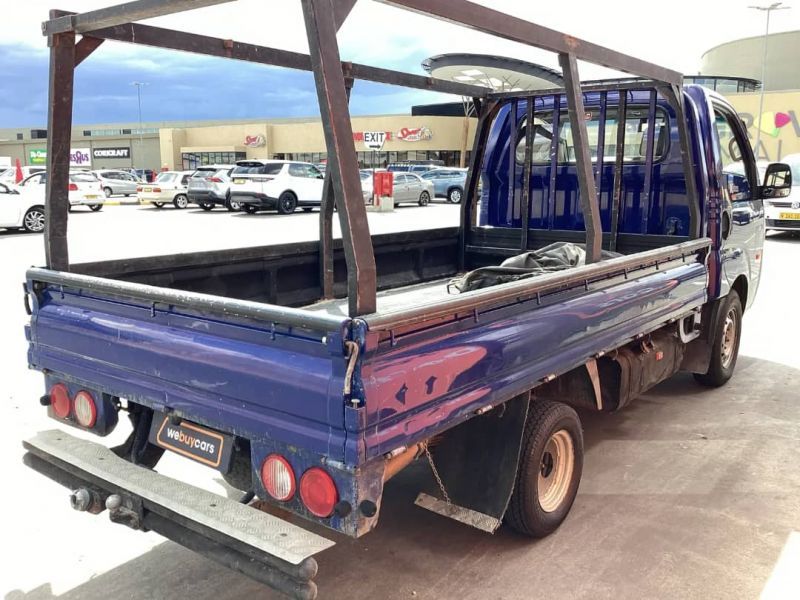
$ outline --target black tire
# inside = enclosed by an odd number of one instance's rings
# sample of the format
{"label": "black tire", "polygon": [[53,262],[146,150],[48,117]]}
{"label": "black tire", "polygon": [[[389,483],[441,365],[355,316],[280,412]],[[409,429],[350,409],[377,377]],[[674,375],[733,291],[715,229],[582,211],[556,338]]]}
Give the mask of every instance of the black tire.
{"label": "black tire", "polygon": [[93,205],[89,205],[90,210],[94,212],[98,212],[99,211],[103,208],[103,204],[91,204]]}
{"label": "black tire", "polygon": [[244,206],[243,204],[243,209],[246,213],[251,214],[255,214],[258,210],[259,209],[255,206],[247,204],[245,204]]}
{"label": "black tire", "polygon": [[39,233],[43,231],[45,227],[45,215],[44,208],[40,206],[34,206],[27,210],[23,218],[23,224],[22,228],[25,232],[32,233]]}
{"label": "black tire", "polygon": [[430,196],[428,192],[427,191],[423,191],[420,195],[418,201],[419,206],[425,206],[429,204],[430,200]]}
{"label": "black tire", "polygon": [[103,190],[104,194],[106,198],[110,198],[112,196],[113,192],[113,190],[109,187],[104,187]]}
{"label": "black tire", "polygon": [[[707,373],[701,374],[695,373],[694,377],[700,384],[710,387],[719,387],[725,384],[733,375],[738,357],[742,326],[742,318],[743,312],[740,298],[735,291],[731,291],[722,304],[718,321],[715,331],[710,364]],[[729,329],[732,325],[733,329]]]}
{"label": "black tire", "polygon": [[164,203],[160,202],[154,202],[153,205],[156,209],[161,209],[164,205]]}
{"label": "black tire", "polygon": [[229,196],[226,200],[225,205],[226,209],[231,212],[238,212],[242,210],[242,205],[240,202],[231,200]]}
{"label": "black tire", "polygon": [[295,195],[291,192],[285,192],[280,195],[278,201],[277,208],[279,213],[284,215],[293,213],[297,206],[297,199]]}
{"label": "black tire", "polygon": [[448,202],[455,204],[460,204],[463,196],[463,189],[455,187],[449,190],[447,194],[447,198]]}
{"label": "black tire", "polygon": [[314,209],[311,207],[303,207],[303,211],[306,212],[310,212]]}
{"label": "black tire", "polygon": [[179,194],[174,197],[173,201],[173,205],[174,205],[176,209],[183,209],[187,208],[188,204],[188,197],[184,194]]}
{"label": "black tire", "polygon": [[209,211],[213,210],[214,206],[214,204],[209,202],[201,202],[199,205],[201,209],[208,212]]}
{"label": "black tire", "polygon": [[[577,414],[571,407],[559,402],[539,401],[533,399],[531,403],[524,430],[515,486],[505,517],[506,523],[519,532],[532,537],[543,537],[555,531],[567,516],[576,496],[582,472],[583,460],[583,440],[581,424]],[[541,477],[548,479],[549,491],[540,488]]]}

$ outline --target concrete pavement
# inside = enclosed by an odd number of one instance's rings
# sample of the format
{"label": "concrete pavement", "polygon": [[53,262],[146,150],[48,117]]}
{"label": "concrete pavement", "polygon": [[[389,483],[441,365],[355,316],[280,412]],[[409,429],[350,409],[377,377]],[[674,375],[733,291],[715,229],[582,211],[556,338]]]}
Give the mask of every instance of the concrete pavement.
{"label": "concrete pavement", "polygon": [[[735,378],[724,388],[709,391],[682,374],[656,388],[616,415],[584,415],[586,458],[580,492],[567,522],[553,535],[541,541],[527,540],[504,527],[492,537],[413,506],[419,480],[430,476],[421,462],[389,482],[378,530],[359,540],[338,539],[338,546],[318,556],[320,597],[337,599],[412,598],[758,598],[797,598],[800,594],[799,540],[793,532],[800,531],[800,352],[800,321],[795,316],[800,239],[783,234],[768,238],[762,284],[755,306],[745,315],[742,348]],[[0,414],[0,443],[6,480],[0,504],[0,531],[4,531],[4,563],[0,573],[0,590],[7,599],[219,599],[278,597],[263,587],[151,533],[140,534],[109,523],[106,515],[93,517],[70,510],[66,490],[21,466],[20,440],[31,432],[54,426],[36,400],[42,392],[41,375],[26,370],[21,283],[26,265],[42,263],[41,236],[0,233],[0,339],[2,343]],[[117,206],[95,213],[71,214],[73,257],[76,261],[315,239],[317,214],[249,215]],[[373,232],[456,224],[458,207],[437,205],[369,216]],[[223,494],[225,490],[214,472],[169,455],[160,469]]]}

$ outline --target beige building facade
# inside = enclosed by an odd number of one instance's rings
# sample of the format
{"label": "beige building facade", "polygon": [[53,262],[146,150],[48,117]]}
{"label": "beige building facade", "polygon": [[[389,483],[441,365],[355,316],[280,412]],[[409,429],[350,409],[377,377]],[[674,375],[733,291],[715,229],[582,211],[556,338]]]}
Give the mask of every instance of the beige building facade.
{"label": "beige building facade", "polygon": [[756,152],[758,159],[772,162],[779,161],[788,155],[800,153],[800,90],[776,92],[765,92],[763,110],[759,116],[759,93],[731,94],[727,98],[737,111],[747,126],[751,143],[755,146],[758,128],[761,130],[759,147]]}
{"label": "beige building facade", "polygon": [[[203,127],[165,128],[159,132],[162,163],[162,168],[193,168],[201,164],[226,163],[245,158],[288,159],[312,162],[326,162],[327,156],[323,129],[320,119],[286,120],[216,125]],[[386,116],[352,117],[354,144],[361,166],[383,166],[387,163],[408,160],[441,160],[450,166],[458,166],[464,147],[470,147],[475,130],[475,118],[465,121],[464,117],[388,115]],[[380,138],[383,142],[380,148],[369,148],[367,140]]]}

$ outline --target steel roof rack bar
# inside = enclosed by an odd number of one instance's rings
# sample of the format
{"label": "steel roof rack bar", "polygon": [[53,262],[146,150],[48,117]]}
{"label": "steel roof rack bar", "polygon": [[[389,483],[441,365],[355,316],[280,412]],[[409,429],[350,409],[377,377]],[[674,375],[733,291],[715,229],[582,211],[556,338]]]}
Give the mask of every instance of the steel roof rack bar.
{"label": "steel roof rack bar", "polygon": [[[308,55],[142,25],[132,22],[232,1],[228,0],[139,0],[81,14],[50,11],[50,20],[42,24],[43,33],[48,36],[51,55],[48,116],[48,177],[46,205],[48,216],[45,238],[47,265],[56,270],[69,270],[67,242],[68,184],[74,68],[102,43],[96,40],[108,39],[313,71],[315,79],[331,169],[329,188],[333,193],[342,229],[348,275],[349,315],[353,317],[374,312],[376,301],[375,260],[363,201],[352,139],[346,81],[353,78],[470,96],[483,108],[476,137],[467,186],[467,197],[462,211],[461,262],[465,251],[465,230],[472,221],[480,161],[491,119],[498,107],[498,101],[480,101],[490,94],[485,88],[341,61],[336,34],[357,0],[301,0],[310,50]],[[378,0],[385,3],[449,21],[496,36],[557,53],[566,79],[565,91],[569,111],[574,117],[583,111],[583,97],[576,60],[582,60],[652,80],[652,87],[663,87],[676,112],[687,181],[687,193],[692,214],[692,237],[697,237],[699,219],[694,182],[680,87],[683,78],[680,73],[464,0]],[[589,262],[599,259],[599,243],[602,233],[585,121],[572,117],[571,124],[578,165],[581,198],[587,235],[587,255]],[[326,289],[331,290],[331,244],[321,241],[321,279],[328,278]],[[637,90],[648,84],[639,81],[626,84]],[[321,219],[332,218],[328,210],[321,212]],[[76,44],[76,33],[85,36]]]}

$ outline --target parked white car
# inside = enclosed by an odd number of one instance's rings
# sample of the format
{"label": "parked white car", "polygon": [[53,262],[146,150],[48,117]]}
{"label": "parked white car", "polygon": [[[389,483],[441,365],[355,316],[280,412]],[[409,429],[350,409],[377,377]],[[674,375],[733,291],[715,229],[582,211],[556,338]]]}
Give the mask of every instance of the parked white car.
{"label": "parked white car", "polygon": [[791,168],[792,178],[792,187],[788,196],[772,200],[764,200],[764,204],[767,230],[782,231],[793,231],[800,232],[800,154],[791,154],[782,158],[779,162],[788,164]]}
{"label": "parked white car", "polygon": [[[16,184],[16,167],[12,166],[4,169],[0,174],[0,183],[9,184]],[[33,174],[46,171],[45,166],[22,166],[21,168],[23,180]]]}
{"label": "parked white car", "polygon": [[99,180],[101,184],[102,190],[107,199],[113,195],[120,195],[129,196],[137,193],[137,187],[146,183],[139,178],[127,172],[120,170],[109,170],[97,170],[92,172]]}
{"label": "parked white car", "polygon": [[185,209],[189,203],[187,192],[188,183],[194,171],[165,171],[159,173],[154,182],[149,184],[141,184],[137,189],[137,195],[139,202],[144,204],[149,203],[159,209],[170,202],[178,209]]}
{"label": "parked white car", "polygon": [[311,163],[274,160],[244,160],[238,161],[231,175],[231,183],[230,194],[231,202],[238,202],[245,211],[252,214],[260,210],[271,209],[283,214],[291,214],[298,206],[307,211],[320,206],[321,202],[324,174]]}
{"label": "parked white car", "polygon": [[[70,209],[75,206],[87,206],[93,211],[98,211],[102,209],[105,199],[99,180],[92,174],[88,172],[70,172],[69,177],[69,197]],[[47,181],[47,172],[38,172],[24,179],[18,184],[17,188],[24,193],[32,193],[37,189],[43,199]]]}
{"label": "parked white car", "polygon": [[0,228],[11,229],[21,229],[27,232],[38,233],[44,230],[45,223],[44,200],[44,190],[39,188],[16,188],[0,182]]}

